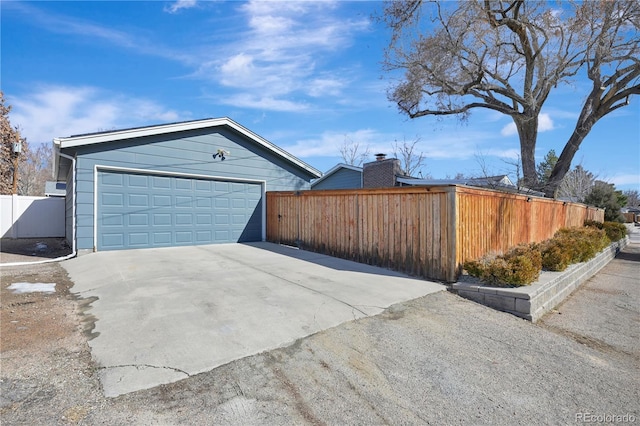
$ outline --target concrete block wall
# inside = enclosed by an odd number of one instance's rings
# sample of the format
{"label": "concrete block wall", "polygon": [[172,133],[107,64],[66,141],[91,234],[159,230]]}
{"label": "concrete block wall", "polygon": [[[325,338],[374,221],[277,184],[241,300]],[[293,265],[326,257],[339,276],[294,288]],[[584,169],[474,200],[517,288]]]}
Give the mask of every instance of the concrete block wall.
{"label": "concrete block wall", "polygon": [[459,282],[452,285],[452,290],[461,296],[479,303],[526,319],[535,322],[547,312],[551,310],[559,304],[582,284],[589,279],[610,262],[620,250],[628,244],[628,236],[624,239],[612,244],[589,261],[569,266],[564,272],[549,272],[543,271],[538,281],[528,286],[509,288],[487,286],[478,281]]}

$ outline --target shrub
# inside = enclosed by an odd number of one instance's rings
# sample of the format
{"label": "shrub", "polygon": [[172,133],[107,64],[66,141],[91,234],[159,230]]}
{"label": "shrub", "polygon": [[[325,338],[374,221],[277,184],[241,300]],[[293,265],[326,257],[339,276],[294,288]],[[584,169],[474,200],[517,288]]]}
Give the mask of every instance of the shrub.
{"label": "shrub", "polygon": [[470,275],[480,278],[484,282],[497,286],[521,286],[530,284],[538,279],[540,273],[542,262],[541,253],[537,245],[520,245],[510,250],[502,256],[488,256],[479,260],[466,262],[464,267]]}
{"label": "shrub", "polygon": [[565,228],[558,230],[552,239],[548,240],[541,244],[542,258],[542,265],[544,269],[554,271],[563,271],[572,263],[584,262],[592,258],[610,243],[605,231],[592,226],[588,226],[581,228]]}
{"label": "shrub", "polygon": [[493,255],[488,255],[478,260],[468,261],[462,266],[472,276],[480,278],[484,282],[496,286],[518,286],[527,285],[537,280],[542,269],[553,271],[564,271],[570,264],[588,261],[611,243],[605,229],[611,229],[620,234],[621,228],[618,224],[609,222],[602,224],[598,222],[588,222],[585,227],[573,228],[563,228],[557,231],[553,238],[540,244],[520,245],[499,256]]}
{"label": "shrub", "polygon": [[599,229],[603,229],[604,225],[603,223],[598,221],[592,220],[585,220],[584,222],[584,226],[587,227],[594,227]]}
{"label": "shrub", "polygon": [[573,254],[570,246],[567,246],[568,240],[554,239],[550,239],[541,244],[542,260],[542,266],[545,270],[554,271],[564,271],[572,262]]}
{"label": "shrub", "polygon": [[618,241],[624,238],[627,234],[627,229],[625,225],[621,223],[615,222],[606,222],[602,225],[604,225],[604,230],[608,238],[612,241]]}
{"label": "shrub", "polygon": [[610,240],[608,239],[604,230],[588,227],[580,228],[565,228],[558,230],[554,236],[554,239],[562,239],[566,240],[566,244],[571,247],[572,257],[572,263],[583,262],[592,258],[600,251],[610,244]]}
{"label": "shrub", "polygon": [[626,236],[627,232],[627,229],[625,225],[621,223],[607,221],[603,223],[590,220],[588,220],[583,224],[587,227],[593,227],[604,230],[606,234],[610,241],[618,241]]}

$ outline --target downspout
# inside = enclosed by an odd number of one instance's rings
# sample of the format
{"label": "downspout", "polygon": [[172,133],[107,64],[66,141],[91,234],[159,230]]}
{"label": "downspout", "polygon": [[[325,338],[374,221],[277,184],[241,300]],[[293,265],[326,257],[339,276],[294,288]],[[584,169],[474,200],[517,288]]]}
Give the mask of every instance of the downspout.
{"label": "downspout", "polygon": [[71,160],[72,176],[72,254],[67,258],[75,257],[76,253],[76,224],[77,220],[76,215],[76,205],[75,194],[77,189],[76,186],[76,162],[75,157],[60,152],[58,147],[58,154],[62,157]]}
{"label": "downspout", "polygon": [[77,255],[76,246],[76,205],[75,201],[76,181],[76,169],[75,165],[76,161],[74,157],[68,155],[60,152],[58,147],[57,149],[57,153],[64,158],[71,160],[72,173],[72,249],[72,253],[68,255],[52,259],[48,259],[40,261],[30,262],[17,262],[0,264],[0,267],[4,267],[40,264],[67,260],[73,258]]}

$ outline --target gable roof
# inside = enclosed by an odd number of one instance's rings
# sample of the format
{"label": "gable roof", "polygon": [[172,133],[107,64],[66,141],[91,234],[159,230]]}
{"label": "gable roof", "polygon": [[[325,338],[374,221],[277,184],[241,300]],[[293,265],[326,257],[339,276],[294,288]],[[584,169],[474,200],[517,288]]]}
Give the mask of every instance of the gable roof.
{"label": "gable roof", "polygon": [[342,169],[346,169],[355,171],[361,173],[363,172],[363,168],[355,166],[342,163],[340,163],[335,166],[322,175],[319,179],[314,180],[311,184],[312,188],[324,180]]}
{"label": "gable roof", "polygon": [[231,129],[303,170],[316,177],[322,176],[321,172],[272,143],[227,117],[222,117],[172,123],[92,133],[56,138],[52,139],[54,144],[58,149],[69,148],[141,137],[173,133],[191,130],[211,128],[224,126]]}

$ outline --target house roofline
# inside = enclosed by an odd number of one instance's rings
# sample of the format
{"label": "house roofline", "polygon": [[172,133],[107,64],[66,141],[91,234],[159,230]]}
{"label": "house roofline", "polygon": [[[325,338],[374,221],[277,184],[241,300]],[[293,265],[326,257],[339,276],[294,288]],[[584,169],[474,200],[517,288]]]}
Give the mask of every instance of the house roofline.
{"label": "house roofline", "polygon": [[343,163],[339,163],[325,173],[319,178],[315,180],[311,183],[312,189],[316,185],[324,180],[341,169],[347,169],[362,173],[364,169],[361,167],[350,165]]}
{"label": "house roofline", "polygon": [[322,176],[321,172],[238,123],[227,117],[215,118],[149,126],[110,131],[65,137],[53,138],[54,145],[60,149],[69,148],[116,141],[120,140],[150,136],[223,126],[230,128],[292,163],[316,177]]}

